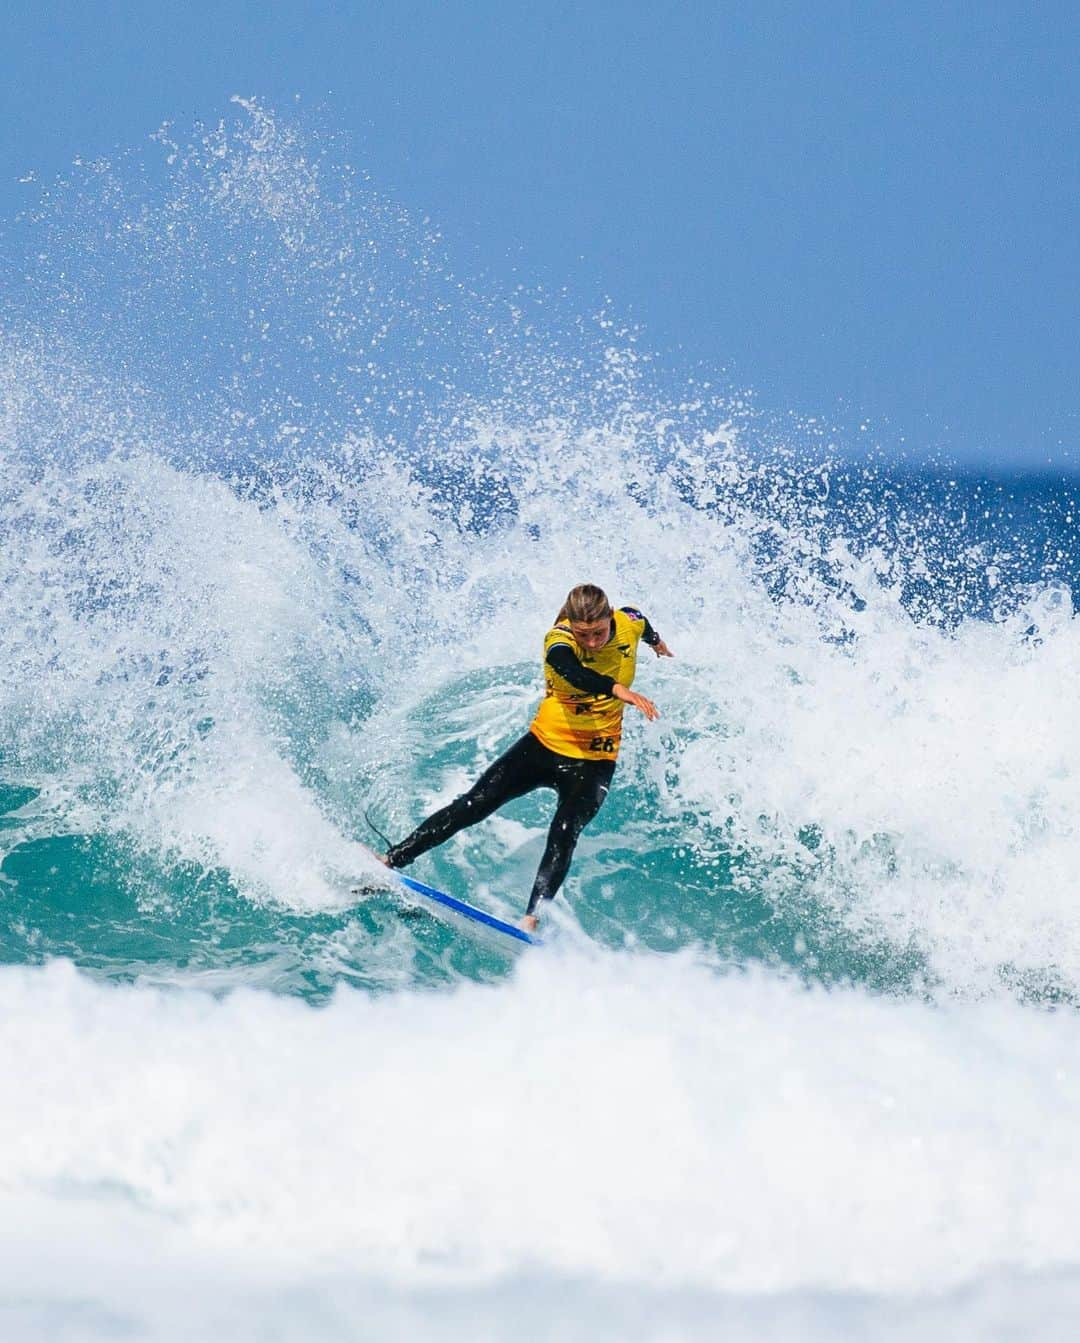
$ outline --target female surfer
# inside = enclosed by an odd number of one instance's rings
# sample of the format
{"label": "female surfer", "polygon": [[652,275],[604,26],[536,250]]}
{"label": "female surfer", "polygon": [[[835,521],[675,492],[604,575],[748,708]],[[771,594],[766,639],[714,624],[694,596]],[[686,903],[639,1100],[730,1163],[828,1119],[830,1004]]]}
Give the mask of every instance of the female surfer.
{"label": "female surfer", "polygon": [[627,606],[613,611],[603,590],[587,583],[572,589],[544,641],[546,692],[528,732],[486,770],[468,792],[427,818],[404,840],[390,848],[382,860],[391,868],[403,868],[462,829],[483,820],[507,802],[543,786],[554,789],[559,800],[521,927],[535,932],[540,900],[553,898],[565,879],[579,834],[598,812],[608,792],[620,744],[624,705],[632,705],[652,721],[660,716],[653,702],[629,689],[635,674],[637,646],[643,639],[660,658],[674,655],[640,611]]}

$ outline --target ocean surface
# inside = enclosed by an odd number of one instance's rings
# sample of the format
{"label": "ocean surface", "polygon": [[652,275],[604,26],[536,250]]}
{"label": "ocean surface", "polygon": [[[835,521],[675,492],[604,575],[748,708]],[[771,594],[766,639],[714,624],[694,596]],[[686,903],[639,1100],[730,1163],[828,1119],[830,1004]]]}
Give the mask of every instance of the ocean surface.
{"label": "ocean surface", "polygon": [[[0,248],[0,1330],[4,1340],[804,1340],[1067,1339],[1080,1315],[1080,831],[1080,657],[1076,483],[1050,474],[993,477],[851,453],[842,432],[763,411],[751,394],[667,369],[611,310],[583,315],[539,288],[494,295],[457,274],[435,229],[366,183],[334,136],[240,101],[222,123],[175,131],[29,191]],[[637,687],[662,709],[656,725],[630,713],[614,786],[544,924],[545,946],[515,954],[406,910],[389,889],[356,899],[349,888],[375,876],[373,825],[396,839],[461,790],[526,728],[541,691],[541,642],[569,586],[584,580],[645,611],[677,656],[640,659]],[[417,862],[414,875],[514,920],[523,911],[551,812],[551,795],[533,794]]]}

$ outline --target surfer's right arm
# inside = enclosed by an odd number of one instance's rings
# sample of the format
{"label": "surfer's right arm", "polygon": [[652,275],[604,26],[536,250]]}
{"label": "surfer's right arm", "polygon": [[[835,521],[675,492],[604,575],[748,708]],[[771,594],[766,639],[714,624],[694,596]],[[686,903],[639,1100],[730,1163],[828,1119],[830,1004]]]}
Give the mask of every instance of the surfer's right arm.
{"label": "surfer's right arm", "polygon": [[616,682],[611,693],[613,697],[618,699],[642,712],[646,717],[648,721],[656,721],[660,716],[659,711],[654,703],[646,697]]}
{"label": "surfer's right arm", "polygon": [[617,682],[611,677],[600,674],[582,664],[568,644],[555,644],[547,652],[546,661],[565,680],[575,688],[589,694],[610,696],[636,708],[644,714],[650,722],[659,718],[659,712],[652,701]]}

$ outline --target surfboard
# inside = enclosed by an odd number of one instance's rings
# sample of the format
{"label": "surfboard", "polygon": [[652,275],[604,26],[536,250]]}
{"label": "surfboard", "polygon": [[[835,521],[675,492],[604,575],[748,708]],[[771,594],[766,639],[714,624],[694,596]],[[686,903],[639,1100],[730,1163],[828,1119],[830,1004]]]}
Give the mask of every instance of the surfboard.
{"label": "surfboard", "polygon": [[438,907],[439,912],[454,916],[503,936],[528,945],[539,945],[540,939],[518,927],[502,920],[486,911],[407,876],[395,873],[402,885],[429,904]]}
{"label": "surfboard", "polygon": [[[429,912],[445,921],[457,923],[468,931],[494,935],[505,947],[511,944],[540,945],[541,939],[475,906],[392,869],[386,869],[388,883],[399,882],[410,894],[419,898],[418,903]],[[359,895],[371,890],[369,886],[359,885],[350,889],[352,894]]]}

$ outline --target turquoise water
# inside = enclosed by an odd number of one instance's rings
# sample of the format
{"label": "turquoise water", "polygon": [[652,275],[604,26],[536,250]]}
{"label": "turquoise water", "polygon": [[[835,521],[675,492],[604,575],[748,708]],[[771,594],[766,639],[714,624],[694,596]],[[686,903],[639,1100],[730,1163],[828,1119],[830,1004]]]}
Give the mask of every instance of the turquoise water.
{"label": "turquoise water", "polygon": [[[0,486],[0,1043],[9,1096],[0,1116],[0,1193],[9,1227],[0,1299],[11,1337],[379,1337],[696,1338],[837,1338],[1053,1336],[1080,1291],[1074,1137],[1080,1110],[1077,707],[1075,489],[1069,481],[845,465],[809,429],[786,440],[748,398],[654,372],[637,336],[605,315],[585,321],[538,292],[489,297],[457,279],[431,233],[357,181],[319,140],[244,105],[221,127],[82,170],[11,228],[0,330],[3,476]],[[526,727],[539,696],[541,640],[569,585],[587,578],[646,611],[677,657],[641,660],[638,686],[662,708],[655,726],[630,715],[614,789],[585,835],[538,952],[502,953],[377,891],[357,900],[349,888],[378,876],[366,814],[395,840],[466,785]],[[552,806],[538,793],[418,861],[416,876],[514,919],[524,908]]]}

